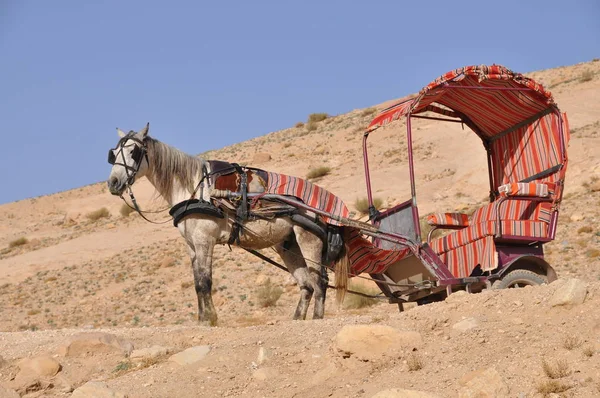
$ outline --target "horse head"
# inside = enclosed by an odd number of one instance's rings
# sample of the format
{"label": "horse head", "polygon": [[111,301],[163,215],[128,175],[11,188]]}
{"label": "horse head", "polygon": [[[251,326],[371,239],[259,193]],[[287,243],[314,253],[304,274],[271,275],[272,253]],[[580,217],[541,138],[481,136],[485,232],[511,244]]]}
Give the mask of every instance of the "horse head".
{"label": "horse head", "polygon": [[149,123],[139,132],[132,131],[125,133],[117,127],[119,139],[115,148],[109,150],[108,157],[108,161],[112,168],[107,183],[111,194],[121,196],[127,187],[131,186],[137,179],[143,177],[146,173],[149,167],[146,138],[148,138]]}

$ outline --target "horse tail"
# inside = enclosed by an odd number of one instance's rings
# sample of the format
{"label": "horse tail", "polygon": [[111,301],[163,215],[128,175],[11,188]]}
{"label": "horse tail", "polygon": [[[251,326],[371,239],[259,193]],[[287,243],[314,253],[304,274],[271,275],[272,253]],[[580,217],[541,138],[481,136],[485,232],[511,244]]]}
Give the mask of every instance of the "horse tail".
{"label": "horse tail", "polygon": [[348,255],[347,236],[348,235],[344,227],[343,238],[344,242],[339,254],[336,260],[334,265],[335,281],[334,286],[336,290],[336,302],[339,308],[343,303],[348,287],[348,280],[350,267],[350,263]]}

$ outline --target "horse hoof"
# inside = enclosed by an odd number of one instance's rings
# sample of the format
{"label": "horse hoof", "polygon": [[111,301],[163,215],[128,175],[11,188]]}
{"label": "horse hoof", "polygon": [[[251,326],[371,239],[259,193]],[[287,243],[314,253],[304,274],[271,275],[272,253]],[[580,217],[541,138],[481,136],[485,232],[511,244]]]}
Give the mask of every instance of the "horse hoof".
{"label": "horse hoof", "polygon": [[216,319],[202,319],[198,318],[198,324],[201,326],[205,326],[212,327],[217,326],[218,322],[219,321],[215,318]]}

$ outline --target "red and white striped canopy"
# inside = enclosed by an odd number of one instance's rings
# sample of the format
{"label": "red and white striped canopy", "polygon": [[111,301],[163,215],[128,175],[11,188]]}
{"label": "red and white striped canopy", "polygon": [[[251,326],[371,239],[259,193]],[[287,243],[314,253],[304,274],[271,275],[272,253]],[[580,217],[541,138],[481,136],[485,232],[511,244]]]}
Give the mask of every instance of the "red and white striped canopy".
{"label": "red and white striped canopy", "polygon": [[[368,131],[374,130],[406,115],[432,111],[449,116],[470,120],[469,126],[475,128],[482,139],[488,139],[503,133],[521,123],[531,122],[556,109],[551,93],[545,90],[542,85],[527,77],[499,65],[468,66],[453,70],[439,77],[423,88],[415,98],[400,102],[386,109],[374,118],[368,127]],[[486,90],[486,88],[494,88],[500,90]]]}

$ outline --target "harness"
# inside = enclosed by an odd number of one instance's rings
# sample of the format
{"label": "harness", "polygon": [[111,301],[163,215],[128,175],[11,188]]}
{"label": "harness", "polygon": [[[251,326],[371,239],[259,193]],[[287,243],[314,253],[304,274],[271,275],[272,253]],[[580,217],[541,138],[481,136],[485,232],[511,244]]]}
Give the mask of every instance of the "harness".
{"label": "harness", "polygon": [[[121,195],[126,204],[140,214],[146,221],[156,224],[162,224],[169,221],[157,222],[148,219],[143,213],[158,213],[168,209],[175,227],[188,216],[194,214],[201,214],[224,219],[224,207],[236,212],[228,242],[229,245],[236,243],[240,246],[240,237],[244,230],[244,225],[248,220],[269,219],[285,216],[290,217],[293,222],[311,231],[322,238],[326,251],[325,255],[329,262],[334,260],[339,253],[343,244],[339,227],[331,225],[323,225],[298,212],[296,208],[288,205],[268,211],[268,216],[251,210],[258,202],[261,193],[250,202],[248,198],[249,188],[249,175],[261,179],[266,182],[268,176],[264,170],[248,167],[243,167],[236,163],[231,163],[213,160],[205,162],[202,166],[202,177],[189,198],[174,205],[158,211],[141,211],[131,188],[144,157],[148,163],[148,150],[146,142],[137,138],[134,131],[130,131],[127,135],[121,138],[114,149],[109,150],[108,157],[108,162],[113,165],[119,165],[124,167],[127,175],[126,187],[134,207],[129,205]],[[133,146],[131,157],[134,162],[133,166],[127,165],[124,152],[125,147]],[[204,200],[204,188],[211,188],[211,201]],[[129,139],[135,142],[130,145],[125,145]],[[236,175],[232,181],[226,177]],[[210,173],[206,166],[206,162],[210,165]],[[118,162],[119,153],[122,162]],[[213,202],[221,201],[216,206]],[[200,197],[195,197],[198,192]]]}

